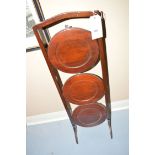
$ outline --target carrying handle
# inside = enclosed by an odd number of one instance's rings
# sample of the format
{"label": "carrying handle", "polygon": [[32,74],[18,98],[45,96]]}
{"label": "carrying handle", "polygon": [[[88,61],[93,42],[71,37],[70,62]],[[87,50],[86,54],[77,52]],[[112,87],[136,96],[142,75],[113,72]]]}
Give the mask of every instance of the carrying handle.
{"label": "carrying handle", "polygon": [[101,17],[102,13],[100,11],[96,10],[97,11],[92,12],[94,11],[82,11],[68,12],[62,13],[55,16],[46,20],[45,20],[42,22],[34,26],[33,29],[34,31],[38,29],[45,29],[55,25],[66,20],[72,19],[83,18],[90,18],[88,17],[92,16],[96,14],[99,14]]}

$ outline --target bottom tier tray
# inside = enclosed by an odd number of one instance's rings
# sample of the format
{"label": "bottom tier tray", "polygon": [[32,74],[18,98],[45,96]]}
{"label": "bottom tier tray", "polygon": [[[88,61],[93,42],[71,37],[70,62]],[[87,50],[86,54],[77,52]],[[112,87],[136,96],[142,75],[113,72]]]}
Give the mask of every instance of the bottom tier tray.
{"label": "bottom tier tray", "polygon": [[81,106],[78,106],[73,112],[72,116],[75,123],[80,126],[85,127],[92,127],[100,124],[105,121],[106,117],[107,119],[106,107],[103,105],[99,103],[94,103],[90,104]]}

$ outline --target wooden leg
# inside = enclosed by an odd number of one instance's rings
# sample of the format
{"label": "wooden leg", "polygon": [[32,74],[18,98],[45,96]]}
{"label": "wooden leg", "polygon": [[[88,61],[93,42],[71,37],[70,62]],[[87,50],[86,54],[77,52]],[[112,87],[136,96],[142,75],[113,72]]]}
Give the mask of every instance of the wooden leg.
{"label": "wooden leg", "polygon": [[63,95],[62,89],[63,85],[63,84],[58,71],[50,62],[47,54],[47,49],[43,43],[40,37],[39,31],[37,29],[35,30],[34,31],[35,34],[41,49],[44,57],[47,64],[52,77],[56,86],[60,96],[65,109],[71,122],[74,132],[75,136],[76,142],[78,145],[77,129],[76,123],[75,125],[72,119],[72,109],[70,105],[65,99]]}
{"label": "wooden leg", "polygon": [[113,137],[112,128],[111,123],[112,125],[111,120],[111,106],[110,93],[109,92],[105,94],[106,107],[107,111],[107,119],[110,132],[111,140]]}
{"label": "wooden leg", "polygon": [[[106,51],[106,47],[105,38],[101,38],[97,40],[99,41],[98,42],[100,50],[100,55],[101,63],[102,71],[103,81],[105,89],[105,100],[106,104],[107,116],[108,124],[110,131],[110,135],[112,139],[113,137],[111,123],[111,106],[110,91],[109,80],[108,67],[107,56]],[[102,19],[102,24],[104,30],[105,26],[105,25],[103,17]],[[104,37],[106,37],[106,34],[103,34]]]}
{"label": "wooden leg", "polygon": [[111,140],[113,137],[112,128],[111,123],[111,119],[109,119],[108,122],[108,124],[110,132]]}
{"label": "wooden leg", "polygon": [[75,138],[77,144],[78,144],[78,140],[77,131],[77,125],[73,125],[73,127]]}
{"label": "wooden leg", "polygon": [[106,105],[107,111],[107,119],[110,132],[111,140],[113,138],[112,127],[111,123],[112,125],[111,120],[111,103],[110,96],[110,92],[108,92],[105,96]]}

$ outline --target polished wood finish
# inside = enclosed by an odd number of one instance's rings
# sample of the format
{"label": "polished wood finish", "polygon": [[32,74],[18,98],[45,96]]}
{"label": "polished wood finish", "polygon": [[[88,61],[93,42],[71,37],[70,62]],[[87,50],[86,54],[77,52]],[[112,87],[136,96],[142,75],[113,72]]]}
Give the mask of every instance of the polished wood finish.
{"label": "polished wood finish", "polygon": [[80,28],[68,28],[61,31],[54,35],[54,36],[51,40],[48,47],[48,55],[51,63],[58,69],[64,72],[71,73],[77,73],[86,71],[95,66],[96,65],[99,59],[99,50],[97,41],[91,39],[91,32]]}
{"label": "polished wood finish", "polygon": [[67,20],[73,19],[84,18],[88,18],[93,15],[97,14],[97,13],[90,11],[77,11],[73,12],[68,12],[62,13],[57,15],[42,22],[41,23],[34,26],[33,29],[46,29],[57,24]]}
{"label": "polished wood finish", "polygon": [[[108,69],[108,65],[106,51],[106,45],[105,41],[106,35],[105,22],[103,16],[103,12],[99,11],[93,11],[95,12],[87,11],[80,11],[82,12],[77,11],[75,12],[68,12],[60,14],[44,21],[39,24],[35,25],[33,28],[33,30],[39,43],[41,49],[45,59],[50,71],[54,81],[59,93],[65,108],[70,120],[73,127],[74,132],[76,141],[78,144],[77,131],[77,126],[74,119],[73,120],[73,115],[72,110],[70,104],[66,99],[63,94],[63,89],[62,91],[63,85],[61,79],[57,70],[53,64],[51,62],[47,53],[47,48],[44,46],[45,44],[41,38],[39,32],[44,30],[61,22],[72,19],[84,18],[88,18],[93,15],[97,14],[101,16],[102,20],[103,32],[103,38],[97,39],[99,49],[99,53],[101,62],[102,72],[103,77],[102,81],[103,81],[105,97],[106,107],[106,111],[108,123],[110,130],[110,134],[112,139],[111,117],[111,108],[110,93],[109,80]],[[86,104],[88,105],[82,105],[84,106],[88,106],[91,104]],[[49,42],[46,43],[49,44]]]}
{"label": "polished wood finish", "polygon": [[81,73],[83,74],[78,74],[73,76],[66,81],[63,87],[63,96],[65,97],[67,101],[78,105],[90,104],[97,101],[103,97],[104,95],[104,87],[102,79],[98,76],[94,75],[95,74]]}
{"label": "polished wood finish", "polygon": [[97,103],[93,103],[88,105],[79,106],[74,110],[72,115],[73,117],[74,122],[78,125],[84,127],[92,127],[100,124],[104,122],[107,117],[106,107],[104,105]]}
{"label": "polished wood finish", "polygon": [[108,124],[110,131],[111,138],[113,137],[111,123],[111,106],[110,93],[109,78],[108,69],[108,65],[106,64],[108,64],[107,60],[106,49],[105,39],[101,38],[99,39],[98,40],[99,45],[100,49],[100,53],[101,61],[102,66],[101,64],[102,70],[103,80],[105,88],[105,98],[107,110],[107,114]]}
{"label": "polished wood finish", "polygon": [[110,135],[112,139],[113,137],[111,122],[111,105],[110,90],[109,77],[108,66],[106,45],[106,40],[105,42],[106,34],[106,30],[105,21],[103,17],[103,12],[96,11],[96,13],[100,15],[101,17],[102,22],[103,36],[102,38],[97,39],[99,45],[100,53],[101,66],[102,70],[102,75],[105,88],[105,99],[106,103],[107,115],[108,124],[110,131]]}

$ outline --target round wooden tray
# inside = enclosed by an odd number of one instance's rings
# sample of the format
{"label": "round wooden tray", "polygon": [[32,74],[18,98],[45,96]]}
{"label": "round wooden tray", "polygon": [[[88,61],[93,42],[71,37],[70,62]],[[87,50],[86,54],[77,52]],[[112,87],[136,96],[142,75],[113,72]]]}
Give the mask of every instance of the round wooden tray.
{"label": "round wooden tray", "polygon": [[51,63],[58,69],[64,72],[71,73],[78,73],[86,71],[95,66],[99,60],[99,50],[97,41],[91,39],[91,32],[84,29],[78,28],[67,28],[55,34],[55,35],[51,40],[48,47],[48,56]]}
{"label": "round wooden tray", "polygon": [[103,105],[99,103],[93,103],[91,104],[82,106],[78,106],[73,112],[72,116],[75,123],[80,126],[85,127],[92,127],[100,124],[105,121],[106,117],[107,119],[106,107]]}
{"label": "round wooden tray", "polygon": [[97,101],[103,97],[105,92],[103,83],[102,79],[98,76],[94,75],[95,74],[81,73],[83,74],[78,74],[73,76],[66,81],[63,87],[63,95],[67,101],[68,101],[74,104],[80,105],[93,103]]}

